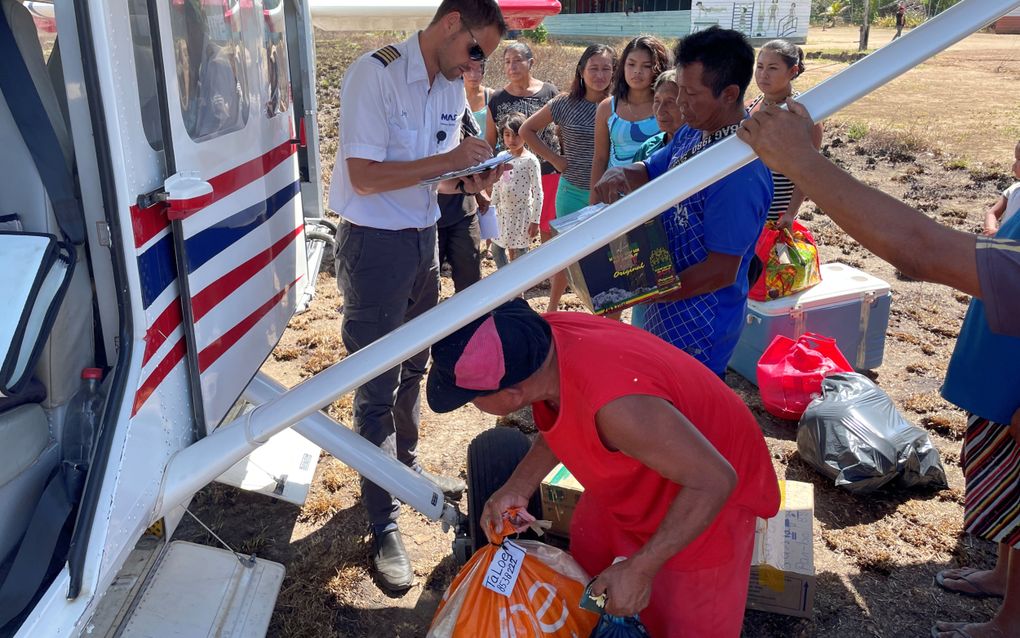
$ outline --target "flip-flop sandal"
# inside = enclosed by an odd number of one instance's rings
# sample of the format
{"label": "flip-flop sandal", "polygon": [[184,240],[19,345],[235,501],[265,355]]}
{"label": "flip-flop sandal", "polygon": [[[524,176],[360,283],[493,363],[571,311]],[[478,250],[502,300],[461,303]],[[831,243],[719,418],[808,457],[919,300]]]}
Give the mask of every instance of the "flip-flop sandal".
{"label": "flip-flop sandal", "polygon": [[949,586],[946,582],[947,575],[946,574],[947,570],[942,570],[935,575],[935,583],[941,588],[949,592],[976,599],[995,598],[1003,598],[998,594],[989,592],[975,582],[969,579],[971,575],[979,570],[973,569],[973,570],[954,576],[948,576],[953,580],[963,581],[975,590],[973,591],[967,591]]}

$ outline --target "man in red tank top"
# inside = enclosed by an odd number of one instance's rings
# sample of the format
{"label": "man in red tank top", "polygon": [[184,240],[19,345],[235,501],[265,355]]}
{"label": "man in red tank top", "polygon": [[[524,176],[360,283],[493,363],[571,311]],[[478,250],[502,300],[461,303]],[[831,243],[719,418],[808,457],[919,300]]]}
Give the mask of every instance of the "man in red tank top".
{"label": "man in red tank top", "polygon": [[[579,313],[536,314],[523,299],[512,300],[432,346],[433,363],[427,383],[427,398],[434,412],[448,412],[470,402],[485,412],[503,416],[531,404],[540,435],[506,484],[488,500],[481,519],[495,522],[512,506],[525,507],[546,474],[561,461],[586,488],[571,520],[571,553],[589,573],[598,575],[592,592],[607,594],[607,612],[617,616],[639,615],[653,636],[738,636],[741,629],[749,578],[756,516],[773,517],[779,508],[778,483],[762,433],[749,409],[713,372],[682,351],[644,331],[615,321]],[[612,564],[619,555],[628,560]]]}

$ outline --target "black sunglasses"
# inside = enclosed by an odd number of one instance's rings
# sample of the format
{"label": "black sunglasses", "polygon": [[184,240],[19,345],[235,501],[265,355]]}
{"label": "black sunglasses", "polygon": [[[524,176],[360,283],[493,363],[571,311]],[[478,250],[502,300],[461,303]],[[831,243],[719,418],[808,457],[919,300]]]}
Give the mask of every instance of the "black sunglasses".
{"label": "black sunglasses", "polygon": [[477,62],[483,62],[487,59],[484,51],[473,34],[473,32],[465,24],[464,26],[471,37],[474,43],[469,47],[468,52],[469,60]]}

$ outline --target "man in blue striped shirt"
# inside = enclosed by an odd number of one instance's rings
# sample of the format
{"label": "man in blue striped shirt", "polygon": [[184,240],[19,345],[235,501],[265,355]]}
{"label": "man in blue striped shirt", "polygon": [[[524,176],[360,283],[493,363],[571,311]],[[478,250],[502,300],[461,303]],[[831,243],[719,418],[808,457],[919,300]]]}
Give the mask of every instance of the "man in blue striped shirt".
{"label": "man in blue striped shirt", "polygon": [[[748,287],[748,269],[774,193],[770,172],[760,160],[755,161],[689,197],[661,216],[682,287],[648,305],[643,327],[693,356],[722,377],[742,330]],[[746,115],[742,100],[753,73],[754,52],[741,32],[712,27],[683,39],[677,49],[678,102],[686,122],[669,144],[645,161],[608,170],[596,187],[599,200],[609,202],[659,176],[716,143],[734,134]]]}

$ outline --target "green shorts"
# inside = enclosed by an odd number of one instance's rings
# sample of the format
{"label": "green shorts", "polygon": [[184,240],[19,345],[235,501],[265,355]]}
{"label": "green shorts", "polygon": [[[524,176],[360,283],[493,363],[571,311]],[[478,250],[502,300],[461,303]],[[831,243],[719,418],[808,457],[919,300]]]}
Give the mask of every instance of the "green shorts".
{"label": "green shorts", "polygon": [[588,205],[589,197],[589,190],[576,187],[566,180],[561,178],[557,190],[555,204],[557,218],[562,218],[574,213]]}

